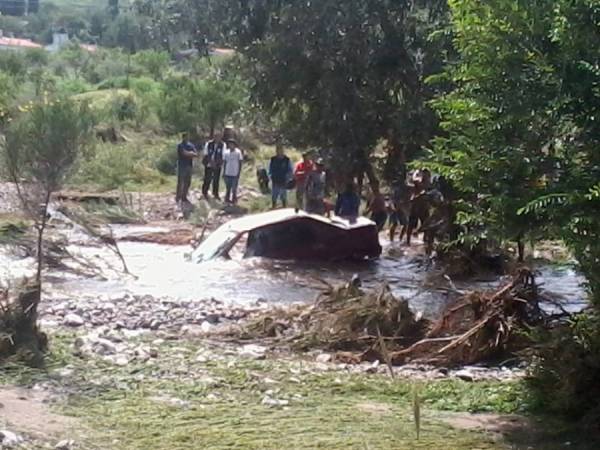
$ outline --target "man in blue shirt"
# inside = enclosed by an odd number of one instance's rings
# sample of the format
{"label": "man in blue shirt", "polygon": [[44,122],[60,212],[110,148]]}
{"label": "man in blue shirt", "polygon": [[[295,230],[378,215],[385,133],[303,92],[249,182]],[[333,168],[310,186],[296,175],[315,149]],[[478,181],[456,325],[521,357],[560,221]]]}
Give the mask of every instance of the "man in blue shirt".
{"label": "man in blue shirt", "polygon": [[356,191],[353,183],[348,183],[344,192],[343,192],[338,195],[335,207],[335,215],[351,220],[355,220],[359,216],[360,198]]}
{"label": "man in blue shirt", "polygon": [[287,185],[293,177],[293,170],[291,161],[284,153],[283,147],[279,143],[276,147],[276,155],[271,158],[269,166],[269,173],[272,183],[272,208],[275,209],[277,205],[278,199],[281,199],[282,206],[285,208],[287,205]]}
{"label": "man in blue shirt", "polygon": [[178,144],[177,151],[178,155],[177,172],[178,178],[177,182],[176,199],[176,203],[190,203],[187,197],[191,182],[193,167],[193,160],[198,157],[198,154],[195,146],[190,141],[187,133],[182,134],[182,141]]}

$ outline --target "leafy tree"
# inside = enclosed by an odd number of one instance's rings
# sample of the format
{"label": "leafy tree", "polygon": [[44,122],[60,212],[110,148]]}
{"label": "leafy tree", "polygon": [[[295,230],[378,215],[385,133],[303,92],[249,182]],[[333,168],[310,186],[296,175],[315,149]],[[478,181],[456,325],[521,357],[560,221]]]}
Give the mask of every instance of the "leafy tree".
{"label": "leafy tree", "polygon": [[40,299],[44,261],[44,235],[48,218],[48,211],[51,195],[62,187],[82,151],[89,145],[92,126],[92,118],[86,106],[77,104],[67,99],[32,104],[6,128],[4,141],[1,147],[2,163],[8,177],[15,185],[24,211],[34,223],[37,234],[37,267],[35,281],[37,288],[37,297],[31,306],[30,316],[35,318]]}
{"label": "leafy tree", "polygon": [[134,57],[134,62],[139,66],[143,68],[145,72],[151,75],[154,80],[159,80],[163,78],[168,68],[170,61],[170,57],[168,53],[163,51],[148,50],[144,50],[137,53]]}
{"label": "leafy tree", "polygon": [[396,161],[388,172],[390,177],[409,158],[413,158],[437,130],[435,118],[426,104],[435,91],[423,83],[425,77],[439,70],[443,57],[444,39],[427,40],[432,28],[442,26],[446,19],[446,1],[433,1],[400,2],[384,0],[341,0],[326,2],[265,1],[256,0],[245,2],[225,2],[222,12],[228,39],[244,55],[252,82],[255,99],[271,114],[280,117],[284,134],[296,145],[332,148],[337,167],[344,172],[355,175],[365,171],[372,180],[376,176],[368,158],[379,141],[384,138],[388,139],[390,160]]}
{"label": "leafy tree", "polygon": [[187,131],[192,132],[197,132],[199,126],[205,128],[212,135],[217,126],[223,126],[226,119],[232,115],[239,107],[243,100],[240,95],[240,91],[233,85],[225,81],[217,79],[194,80],[184,77],[176,77],[166,80],[159,116],[162,122],[173,132]]}
{"label": "leafy tree", "polygon": [[537,378],[534,385],[541,391],[546,405],[570,414],[599,413],[600,395],[596,381],[600,373],[597,349],[600,342],[600,278],[598,270],[600,263],[600,126],[597,119],[600,115],[600,51],[600,4],[593,0],[496,0],[485,2],[454,0],[451,4],[456,48],[460,56],[460,63],[450,67],[436,81],[452,82],[456,89],[435,101],[445,135],[434,140],[430,166],[451,179],[458,190],[460,218],[468,233],[481,229],[481,237],[511,238],[525,233],[546,238],[561,238],[567,243],[587,280],[594,311],[573,318],[568,325],[544,334],[545,341],[538,348]]}
{"label": "leafy tree", "polygon": [[108,0],[108,11],[113,20],[119,15],[119,0]]}
{"label": "leafy tree", "polygon": [[0,124],[3,124],[8,118],[9,109],[15,97],[16,91],[16,86],[14,80],[8,74],[0,72]]}
{"label": "leafy tree", "polygon": [[14,16],[21,16],[25,14],[26,10],[26,0],[0,0],[0,13],[5,15]]}

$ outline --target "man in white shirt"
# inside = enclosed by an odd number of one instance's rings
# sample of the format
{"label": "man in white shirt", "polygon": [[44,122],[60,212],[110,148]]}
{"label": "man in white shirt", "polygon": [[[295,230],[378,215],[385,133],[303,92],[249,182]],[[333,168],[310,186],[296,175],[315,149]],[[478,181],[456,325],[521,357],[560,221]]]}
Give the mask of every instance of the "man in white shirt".
{"label": "man in white shirt", "polygon": [[237,146],[236,141],[230,138],[227,142],[227,150],[223,153],[224,177],[226,188],[225,202],[235,204],[237,203],[237,191],[243,160],[243,155],[241,151]]}

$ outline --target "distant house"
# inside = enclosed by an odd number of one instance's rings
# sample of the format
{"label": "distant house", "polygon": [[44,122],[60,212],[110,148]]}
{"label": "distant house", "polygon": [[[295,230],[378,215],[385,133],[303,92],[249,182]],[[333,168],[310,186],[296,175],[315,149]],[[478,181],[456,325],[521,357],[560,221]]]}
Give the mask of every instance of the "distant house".
{"label": "distant house", "polygon": [[61,31],[54,32],[52,36],[52,43],[46,46],[46,49],[50,52],[56,52],[58,51],[69,43],[69,38],[68,33],[63,30],[59,30]]}
{"label": "distant house", "polygon": [[[57,52],[66,46],[71,42],[68,34],[65,30],[61,30],[54,33],[52,37],[52,43],[45,48],[50,52]],[[91,53],[97,51],[97,46],[89,44],[79,44],[80,48],[87,51]]]}
{"label": "distant house", "polygon": [[28,39],[24,39],[9,37],[5,37],[0,30],[0,50],[25,50],[30,49],[43,48],[43,46]]}

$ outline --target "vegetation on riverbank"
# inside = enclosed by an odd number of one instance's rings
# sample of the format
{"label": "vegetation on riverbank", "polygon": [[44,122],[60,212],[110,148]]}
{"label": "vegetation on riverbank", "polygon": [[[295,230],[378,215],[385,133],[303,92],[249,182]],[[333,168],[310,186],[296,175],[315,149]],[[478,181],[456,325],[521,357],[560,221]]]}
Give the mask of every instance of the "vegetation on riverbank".
{"label": "vegetation on riverbank", "polygon": [[[469,252],[502,249],[510,241],[558,240],[566,244],[586,279],[592,308],[547,333],[533,333],[541,344],[536,347],[537,381],[531,385],[551,410],[597,424],[600,396],[594,381],[599,377],[600,312],[600,192],[599,127],[600,7],[595,0],[504,0],[477,2],[468,0],[401,2],[382,0],[337,0],[330,2],[187,0],[139,0],[125,8],[114,0],[90,9],[87,2],[68,12],[75,3],[63,0],[57,8],[45,7],[25,19],[0,17],[1,28],[48,43],[53,30],[63,27],[73,41],[54,54],[41,49],[0,52],[0,146],[17,156],[28,150],[58,147],[52,131],[65,123],[48,121],[44,127],[28,127],[37,112],[50,112],[56,100],[68,105],[89,105],[97,135],[86,140],[96,147],[78,165],[67,185],[99,189],[173,191],[174,147],[180,132],[190,131],[199,144],[216,129],[233,121],[242,149],[253,149],[249,157],[263,156],[258,142],[283,141],[297,148],[319,147],[329,166],[337,170],[336,181],[367,179],[373,187],[389,189],[392,181],[405,178],[407,169],[425,165],[446,178],[451,209],[448,229],[439,235],[441,251],[453,247]],[[261,195],[245,198],[243,205],[252,212],[268,208],[270,199]],[[18,146],[10,137],[20,123],[30,143]],[[218,45],[234,47],[226,56],[208,57]],[[244,184],[251,184],[257,164],[244,169]],[[14,238],[21,228],[2,228],[0,238]],[[58,166],[46,160],[44,176]],[[42,204],[41,222],[45,223],[48,200]],[[95,42],[99,48],[78,45]]]}
{"label": "vegetation on riverbank", "polygon": [[[131,344],[156,350],[155,357],[120,366],[105,361],[98,355],[80,354],[76,342],[81,333],[52,334],[47,372],[16,368],[4,370],[0,378],[5,383],[18,384],[49,383],[61,398],[61,392],[68,393],[67,401],[54,404],[58,411],[79,418],[78,427],[82,435],[73,430],[69,437],[85,448],[143,449],[242,448],[343,448],[399,449],[403,448],[504,449],[513,444],[518,448],[560,449],[568,439],[574,449],[594,448],[572,438],[560,423],[547,428],[535,421],[532,429],[509,432],[506,436],[487,434],[481,430],[466,430],[450,426],[447,420],[457,417],[450,413],[524,413],[530,409],[523,383],[516,381],[467,382],[455,379],[422,380],[392,379],[385,372],[374,374],[350,368],[342,369],[285,354],[268,355],[264,358],[240,354],[238,347],[191,339],[157,341],[151,336],[134,338]],[[412,402],[415,388],[419,395],[422,412],[421,438],[416,439]]]}

